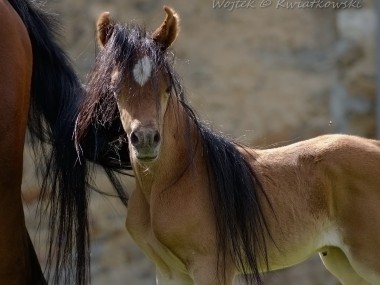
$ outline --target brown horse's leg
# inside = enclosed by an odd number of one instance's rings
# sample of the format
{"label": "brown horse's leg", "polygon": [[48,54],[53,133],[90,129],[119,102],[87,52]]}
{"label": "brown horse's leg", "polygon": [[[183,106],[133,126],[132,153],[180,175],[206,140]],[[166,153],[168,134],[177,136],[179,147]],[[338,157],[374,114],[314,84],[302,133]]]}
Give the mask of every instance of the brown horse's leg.
{"label": "brown horse's leg", "polygon": [[330,247],[319,254],[325,266],[334,276],[338,278],[343,285],[371,285],[360,277],[355,271],[351,265],[348,259],[341,249],[334,247]]}
{"label": "brown horse's leg", "polygon": [[21,196],[21,184],[23,164],[23,149],[29,102],[32,61],[32,53],[31,46],[27,32],[21,20],[7,1],[0,0],[0,98],[1,102],[0,107],[0,283],[10,285],[34,284],[31,278],[31,267],[30,263],[28,239],[24,218]]}

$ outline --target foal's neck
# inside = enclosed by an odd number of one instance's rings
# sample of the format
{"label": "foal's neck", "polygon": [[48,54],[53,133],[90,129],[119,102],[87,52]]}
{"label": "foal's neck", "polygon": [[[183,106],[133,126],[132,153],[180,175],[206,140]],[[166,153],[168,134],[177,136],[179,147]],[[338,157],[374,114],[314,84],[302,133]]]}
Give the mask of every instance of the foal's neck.
{"label": "foal's neck", "polygon": [[143,192],[149,202],[152,192],[158,194],[171,188],[194,166],[195,156],[199,154],[200,143],[198,143],[199,135],[194,124],[184,110],[181,104],[174,98],[170,98],[167,109],[163,119],[161,148],[159,156],[156,161],[147,165],[142,165],[133,160],[133,164],[138,186]]}

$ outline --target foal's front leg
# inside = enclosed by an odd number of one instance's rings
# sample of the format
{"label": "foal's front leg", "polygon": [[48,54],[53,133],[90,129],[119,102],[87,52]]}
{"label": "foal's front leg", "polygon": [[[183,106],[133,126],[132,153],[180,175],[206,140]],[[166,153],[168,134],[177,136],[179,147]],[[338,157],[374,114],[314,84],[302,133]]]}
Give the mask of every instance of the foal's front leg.
{"label": "foal's front leg", "polygon": [[182,273],[172,272],[163,273],[159,268],[157,268],[156,277],[156,284],[159,285],[194,285],[194,283],[190,276],[187,275]]}
{"label": "foal's front leg", "polygon": [[233,266],[228,266],[228,261],[226,265],[226,270],[223,272],[221,269],[218,271],[216,266],[217,262],[216,256],[206,256],[195,259],[191,269],[195,285],[232,285],[235,275],[235,271]]}
{"label": "foal's front leg", "polygon": [[[338,278],[343,285],[370,285],[370,283],[366,282],[362,277],[357,274],[351,264],[347,257],[341,249],[336,247],[329,247],[324,250],[324,253],[320,253],[320,256],[325,266],[332,274]],[[375,284],[380,284],[379,282]]]}

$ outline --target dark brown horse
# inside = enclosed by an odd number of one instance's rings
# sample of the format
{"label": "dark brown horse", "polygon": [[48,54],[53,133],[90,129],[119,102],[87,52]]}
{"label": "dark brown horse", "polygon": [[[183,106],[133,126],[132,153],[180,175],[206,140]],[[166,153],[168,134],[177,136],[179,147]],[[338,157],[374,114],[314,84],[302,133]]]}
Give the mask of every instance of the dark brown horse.
{"label": "dark brown horse", "polygon": [[97,120],[105,122],[120,118],[130,145],[129,149],[137,186],[130,199],[126,225],[131,235],[147,256],[155,262],[157,269],[157,284],[190,285],[208,285],[231,284],[236,274],[244,273],[249,284],[261,284],[260,272],[288,267],[300,262],[318,252],[327,269],[345,285],[380,285],[380,142],[348,135],[326,135],[280,148],[264,150],[252,149],[211,130],[199,119],[186,101],[181,84],[174,71],[171,53],[166,51],[178,34],[178,15],[170,8],[166,7],[166,19],[156,31],[149,33],[140,27],[115,23],[106,12],[98,20],[98,40],[102,48],[87,87],[87,94],[78,121],[78,139]]}
{"label": "dark brown horse", "polygon": [[104,167],[118,191],[121,198],[126,202],[121,186],[111,170],[127,169],[129,158],[117,155],[118,149],[124,146],[119,140],[121,126],[117,121],[106,126],[94,125],[88,133],[79,157],[72,139],[78,103],[81,99],[82,87],[65,54],[55,40],[56,21],[42,10],[41,6],[34,1],[24,0],[0,0],[0,142],[0,284],[14,285],[47,284],[39,264],[25,225],[21,196],[21,184],[23,164],[23,149],[26,130],[28,124],[34,149],[40,163],[39,173],[42,179],[42,188],[41,199],[48,201],[46,207],[41,207],[44,215],[49,211],[50,242],[48,246],[48,259],[51,269],[46,272],[49,283],[60,284],[87,284],[89,279],[89,246],[87,204],[88,196],[86,186],[89,180],[86,160],[92,160]]}

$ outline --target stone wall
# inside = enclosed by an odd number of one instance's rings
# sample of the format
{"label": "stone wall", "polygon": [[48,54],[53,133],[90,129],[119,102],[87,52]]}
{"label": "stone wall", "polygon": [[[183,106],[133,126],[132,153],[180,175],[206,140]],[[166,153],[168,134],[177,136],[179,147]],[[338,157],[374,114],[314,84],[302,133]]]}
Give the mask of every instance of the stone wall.
{"label": "stone wall", "polygon": [[[230,11],[226,8],[214,8],[216,1],[197,0],[193,1],[126,0],[99,1],[57,0],[48,2],[50,10],[59,14],[63,24],[62,43],[69,52],[78,71],[83,79],[92,66],[97,52],[94,27],[98,15],[105,10],[111,11],[116,19],[146,24],[149,31],[160,24],[164,15],[161,7],[166,4],[175,8],[181,16],[181,33],[173,48],[177,57],[176,66],[183,79],[189,98],[202,117],[215,127],[246,143],[261,147],[272,147],[331,132],[343,132],[373,137],[375,128],[374,112],[375,88],[375,49],[374,38],[376,19],[372,0],[360,1],[362,8],[337,10],[312,8],[276,9],[274,0],[271,7],[261,8],[256,0],[256,8],[241,8]],[[154,270],[152,265],[133,244],[124,228],[126,210],[115,201],[95,195],[92,200],[93,262],[93,284],[99,285],[104,284],[154,284]],[[314,258],[300,266],[268,275],[266,284],[289,284],[317,285],[339,284],[323,268],[318,259]],[[36,189],[32,172],[26,170],[23,190],[26,197],[31,197],[26,208],[29,228],[34,231],[37,225],[32,216]],[[100,177],[97,181],[107,189],[104,179]],[[42,261],[43,242],[39,242]]]}

